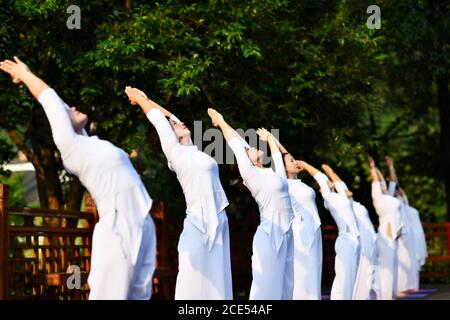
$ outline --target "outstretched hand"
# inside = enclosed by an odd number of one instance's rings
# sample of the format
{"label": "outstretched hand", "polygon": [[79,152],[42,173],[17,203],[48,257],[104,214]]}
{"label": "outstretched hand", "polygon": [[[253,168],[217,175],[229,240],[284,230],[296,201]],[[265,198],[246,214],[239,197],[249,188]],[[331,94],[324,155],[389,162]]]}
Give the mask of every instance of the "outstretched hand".
{"label": "outstretched hand", "polygon": [[306,168],[308,164],[304,161],[300,160],[301,161],[297,161],[297,167],[301,170],[306,170]]}
{"label": "outstretched hand", "polygon": [[216,110],[212,108],[208,108],[208,110],[207,112],[210,117],[212,121],[212,124],[216,127],[220,125],[220,124],[224,122],[223,116],[218,112]]}
{"label": "outstretched hand", "polygon": [[139,100],[143,98],[148,99],[148,98],[144,92],[136,88],[130,87],[131,86],[126,86],[125,91],[129,100],[132,105],[134,105],[138,104]]}
{"label": "outstretched hand", "polygon": [[22,80],[23,75],[29,72],[30,72],[30,70],[26,64],[21,61],[18,57],[14,56],[14,57],[15,62],[8,59],[3,60],[5,61],[0,62],[0,69],[5,72],[9,74],[12,78],[13,83],[17,84],[21,82]]}
{"label": "outstretched hand", "polygon": [[258,128],[256,132],[262,141],[268,141],[269,137],[272,135],[269,131],[264,128]]}
{"label": "outstretched hand", "polygon": [[299,172],[301,172],[305,170],[305,168],[300,164],[301,160],[296,160],[296,165],[299,170]]}

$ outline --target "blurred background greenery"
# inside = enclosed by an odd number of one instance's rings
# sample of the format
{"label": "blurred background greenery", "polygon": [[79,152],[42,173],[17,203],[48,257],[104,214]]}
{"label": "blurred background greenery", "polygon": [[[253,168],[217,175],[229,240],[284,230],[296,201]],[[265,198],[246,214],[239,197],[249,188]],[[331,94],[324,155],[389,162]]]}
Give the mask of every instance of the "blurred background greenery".
{"label": "blurred background greenery", "polygon": [[[87,113],[96,126],[96,134],[130,152],[138,149],[139,155],[134,161],[152,197],[166,202],[169,214],[183,217],[185,208],[183,195],[174,175],[168,169],[163,155],[148,145],[149,122],[139,109],[129,104],[123,92],[125,85],[137,86],[192,127],[193,120],[203,120],[203,130],[212,127],[205,110],[214,105],[235,127],[245,128],[279,128],[281,141],[295,157],[319,166],[323,163],[329,163],[354,191],[355,197],[372,211],[366,157],[371,153],[385,172],[384,154],[394,157],[401,185],[425,221],[449,221],[450,177],[450,109],[448,98],[450,2],[400,0],[376,1],[381,10],[381,30],[366,28],[367,8],[374,1],[356,0],[306,0],[158,1],[131,1],[81,0],[76,3],[81,9],[81,30],[69,30],[66,26],[68,1],[0,0],[0,51],[3,58],[20,57],[40,76],[56,89],[65,101]],[[23,86],[15,87],[7,76],[1,75],[0,83],[0,164],[8,164],[21,150],[35,167],[39,198],[41,207],[79,209],[84,191],[78,180],[65,173],[51,138],[49,127],[42,110]],[[231,166],[221,165],[222,181],[230,201],[229,214],[238,217],[255,208],[251,196],[239,182]],[[15,205],[24,205],[21,176],[2,171],[0,181],[12,185],[12,200]],[[321,213],[325,222],[332,221],[327,214]]]}

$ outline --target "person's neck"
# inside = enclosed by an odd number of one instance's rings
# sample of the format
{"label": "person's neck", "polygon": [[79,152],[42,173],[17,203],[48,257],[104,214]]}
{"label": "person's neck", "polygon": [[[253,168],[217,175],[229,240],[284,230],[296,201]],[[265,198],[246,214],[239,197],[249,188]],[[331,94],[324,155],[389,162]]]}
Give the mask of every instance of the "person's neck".
{"label": "person's neck", "polygon": [[288,178],[289,179],[297,179],[297,174],[293,173],[289,173],[287,174]]}
{"label": "person's neck", "polygon": [[190,140],[190,136],[188,134],[187,136],[181,137],[179,140],[180,144],[187,146],[190,146],[191,144]]}

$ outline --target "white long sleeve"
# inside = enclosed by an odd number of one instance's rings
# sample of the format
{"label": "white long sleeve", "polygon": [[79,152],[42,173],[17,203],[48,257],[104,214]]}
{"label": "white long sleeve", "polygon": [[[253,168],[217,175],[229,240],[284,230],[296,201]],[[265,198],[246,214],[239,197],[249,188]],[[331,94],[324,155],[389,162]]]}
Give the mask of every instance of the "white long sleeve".
{"label": "white long sleeve", "polygon": [[68,153],[75,143],[78,136],[74,130],[69,116],[65,107],[65,104],[52,87],[47,89],[43,90],[38,99],[39,102],[43,107],[51,127],[53,139],[58,149],[63,156]]}
{"label": "white long sleeve", "polygon": [[324,199],[332,193],[328,184],[328,177],[324,174],[321,172],[317,172],[314,176],[313,178],[317,181],[320,187],[321,192]]}
{"label": "white long sleeve", "polygon": [[251,148],[251,147],[244,138],[240,135],[239,134],[236,130],[232,129],[237,137],[238,137],[241,143],[244,147],[245,148]]}
{"label": "white long sleeve", "polygon": [[100,221],[110,227],[112,231],[120,237],[120,246],[133,265],[136,263],[138,255],[143,232],[143,225],[152,205],[152,200],[148,194],[138,174],[133,167],[128,156],[122,149],[118,148],[108,141],[102,140],[97,137],[77,134],[74,130],[65,104],[52,88],[48,88],[41,93],[38,100],[42,105],[50,123],[55,144],[61,153],[64,168],[70,173],[78,177],[81,182],[93,197],[97,207]]}
{"label": "white long sleeve", "polygon": [[287,178],[284,163],[281,152],[277,152],[272,154],[272,159],[274,163],[275,171],[278,175],[284,178]]}
{"label": "white long sleeve", "polygon": [[244,146],[241,141],[239,136],[235,136],[228,141],[228,145],[233,151],[237,161],[239,170],[241,175],[244,180],[248,180],[248,179],[253,173],[255,168],[253,164],[250,160]]}
{"label": "white long sleeve", "polygon": [[170,119],[174,121],[176,123],[181,123],[181,119],[180,121],[174,114],[171,114],[170,117]]}
{"label": "white long sleeve", "polygon": [[392,196],[396,195],[395,194],[397,183],[393,181],[389,181],[388,190],[388,194]]}
{"label": "white long sleeve", "polygon": [[347,194],[348,188],[344,181],[341,180],[334,183],[334,186],[337,192],[338,193],[343,196],[347,197]]}
{"label": "white long sleeve", "polygon": [[171,156],[173,149],[180,145],[177,137],[170,124],[161,111],[157,108],[152,108],[146,115],[149,120],[154,126],[159,136],[162,148],[165,155],[169,162],[172,160]]}
{"label": "white long sleeve", "polygon": [[372,184],[371,193],[373,201],[376,201],[380,199],[383,194],[381,187],[381,182],[377,181],[373,181]]}

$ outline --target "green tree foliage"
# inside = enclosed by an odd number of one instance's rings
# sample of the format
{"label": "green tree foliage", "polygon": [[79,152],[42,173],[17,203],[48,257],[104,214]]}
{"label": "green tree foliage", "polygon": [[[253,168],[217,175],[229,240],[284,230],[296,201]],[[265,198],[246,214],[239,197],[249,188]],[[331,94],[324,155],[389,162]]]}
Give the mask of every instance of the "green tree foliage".
{"label": "green tree foliage", "polygon": [[[194,120],[204,120],[203,129],[211,125],[205,110],[214,105],[235,127],[248,128],[266,127],[280,129],[281,139],[295,157],[308,161],[317,166],[325,162],[333,166],[349,183],[363,202],[371,203],[365,161],[368,152],[379,158],[386,152],[399,159],[397,167],[414,204],[422,211],[441,210],[432,194],[442,185],[442,178],[431,169],[440,167],[433,152],[440,149],[436,141],[438,115],[433,111],[420,116],[415,111],[402,118],[402,112],[408,104],[413,102],[403,87],[393,85],[393,75],[407,74],[407,70],[397,71],[394,64],[395,50],[400,50],[401,30],[395,39],[382,28],[387,28],[403,15],[402,7],[389,2],[381,4],[383,20],[385,13],[384,4],[392,9],[379,31],[366,28],[366,9],[369,4],[359,1],[329,0],[291,1],[287,0],[197,1],[170,0],[153,3],[142,1],[78,1],[82,16],[81,30],[65,29],[67,1],[41,1],[5,0],[1,12],[0,51],[9,57],[15,54],[24,58],[36,72],[52,85],[69,104],[80,106],[97,125],[97,134],[128,151],[139,149],[141,157],[135,162],[153,198],[167,201],[172,212],[183,212],[183,197],[174,175],[167,170],[167,164],[161,153],[148,146],[147,137],[150,125],[140,110],[130,105],[123,94],[125,84],[139,87],[155,100],[166,106],[190,126]],[[41,145],[54,150],[42,112],[31,110],[40,110],[22,87],[19,92],[3,75],[0,79],[0,125],[19,150],[27,149],[31,157]],[[235,184],[236,174],[222,166],[221,175],[235,215],[252,205],[251,198]],[[72,193],[68,186],[58,186],[64,203]],[[0,149],[2,160],[10,157],[8,144]],[[62,168],[59,159],[55,158],[54,172],[60,172]],[[433,164],[428,167],[420,160],[428,155]],[[422,185],[419,189],[413,187],[413,181]],[[430,147],[418,151],[424,143]]]}
{"label": "green tree foliage", "polygon": [[385,38],[384,49],[386,56],[384,60],[383,76],[378,83],[380,103],[379,107],[377,135],[384,148],[384,152],[396,154],[400,181],[411,198],[411,202],[423,212],[429,214],[433,213],[440,219],[450,219],[448,215],[450,211],[450,139],[450,106],[448,98],[449,89],[450,53],[450,3],[446,1],[404,1],[383,1],[382,5],[383,26],[380,30]]}

